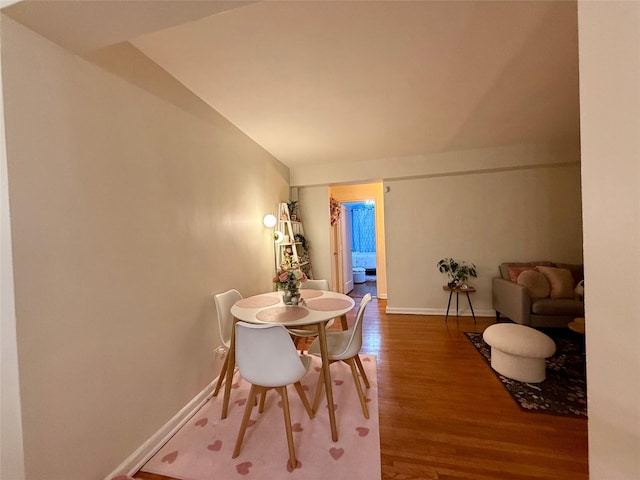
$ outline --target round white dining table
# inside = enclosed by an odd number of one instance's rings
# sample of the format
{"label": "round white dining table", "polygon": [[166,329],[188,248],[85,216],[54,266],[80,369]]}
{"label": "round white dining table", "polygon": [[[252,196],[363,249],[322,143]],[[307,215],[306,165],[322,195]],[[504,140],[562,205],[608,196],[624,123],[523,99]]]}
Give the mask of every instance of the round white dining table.
{"label": "round white dining table", "polygon": [[[306,325],[312,325],[317,327],[323,368],[322,368],[333,442],[337,441],[338,437],[328,356],[327,354],[326,325],[330,319],[341,317],[342,325],[346,327],[346,313],[353,309],[355,302],[351,297],[340,293],[328,291],[307,289],[301,291],[303,302],[297,306],[283,304],[283,291],[265,293],[242,299],[236,302],[231,309],[234,320],[226,378],[231,380],[235,366],[235,320],[240,320],[251,323],[266,324],[278,324],[288,327],[298,327]],[[222,418],[226,419],[231,389],[231,381],[226,381],[222,411]]]}

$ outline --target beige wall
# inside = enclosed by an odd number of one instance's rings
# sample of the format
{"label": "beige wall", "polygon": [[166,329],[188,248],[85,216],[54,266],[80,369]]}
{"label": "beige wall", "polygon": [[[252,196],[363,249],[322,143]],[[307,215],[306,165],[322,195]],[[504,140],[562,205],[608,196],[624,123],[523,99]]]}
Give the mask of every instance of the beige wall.
{"label": "beige wall", "polygon": [[331,256],[329,232],[330,214],[329,216],[328,200],[329,196],[328,187],[312,187],[310,188],[298,189],[296,194],[300,204],[300,213],[303,223],[305,232],[305,236],[310,242],[310,253],[313,275],[315,279],[326,279],[331,283],[332,274],[331,265]]}
{"label": "beige wall", "polygon": [[574,140],[569,141],[543,141],[520,144],[490,147],[477,149],[424,154],[397,158],[382,158],[364,161],[352,161],[346,160],[339,163],[315,163],[311,165],[291,166],[291,185],[296,186],[335,185],[353,183],[359,184],[378,181],[382,179],[405,178],[415,178],[425,176],[455,175],[471,172],[489,172],[517,168],[574,163],[579,161],[579,144]]}
{"label": "beige wall", "polygon": [[620,282],[633,288],[640,283],[640,2],[579,2],[580,84],[582,147],[582,168],[585,242],[584,246],[586,287],[587,365],[589,421],[589,466],[591,480],[634,480],[640,477],[640,306],[633,291],[619,287]]}
{"label": "beige wall", "polygon": [[[570,166],[542,167],[485,173],[403,180],[392,180],[385,182],[390,191],[385,194],[388,292],[388,312],[404,313],[443,314],[449,295],[441,289],[447,277],[437,271],[436,263],[444,256],[475,263],[479,277],[468,282],[478,290],[472,297],[475,314],[494,315],[491,303],[491,278],[498,275],[498,263],[505,261],[523,261],[541,259],[579,264],[582,260],[581,202],[580,193],[580,168],[578,164]],[[470,314],[466,301],[460,302],[461,313]]]}
{"label": "beige wall", "polygon": [[[7,165],[4,120],[4,115],[0,115],[0,176],[1,180],[0,219],[0,245],[1,249],[0,272],[0,424],[0,479],[25,480],[24,459],[17,351],[12,252],[7,171]],[[3,93],[0,81],[0,111],[4,111]],[[2,70],[0,64],[0,79]]]}
{"label": "beige wall", "polygon": [[27,479],[102,479],[211,382],[217,373],[212,349],[219,343],[212,294],[234,287],[247,295],[271,289],[272,255],[270,232],[262,226],[262,216],[288,195],[288,170],[224,119],[209,123],[93,66],[3,16],[2,21],[2,58],[16,304],[16,323],[26,470]]}
{"label": "beige wall", "polygon": [[[449,256],[473,262],[478,266],[479,278],[469,282],[479,289],[473,298],[474,310],[481,315],[494,315],[491,305],[491,278],[498,274],[497,267],[501,261],[548,258],[557,261],[582,263],[582,237],[579,147],[571,143],[537,143],[446,153],[447,162],[437,163],[436,158],[443,160],[445,155],[426,156],[410,167],[390,159],[387,166],[379,165],[377,161],[368,162],[366,168],[360,168],[361,174],[373,178],[384,178],[384,186],[390,189],[386,194],[380,186],[373,194],[381,207],[383,230],[378,232],[378,242],[382,242],[386,256],[379,264],[384,265],[386,276],[378,286],[388,299],[388,312],[438,315],[445,313],[447,297],[441,288],[444,278],[436,269],[438,259]],[[324,229],[325,218],[320,219],[321,227],[315,226],[316,216],[306,214],[304,230],[315,229],[314,241],[321,237],[324,251],[315,250],[314,254],[323,256],[314,262],[314,269],[326,261],[326,270],[330,272],[329,231]],[[366,185],[339,185],[329,187],[329,191],[343,202],[367,197]],[[301,198],[309,192],[322,191],[321,195],[312,197],[322,206],[313,205],[325,217],[327,206],[324,186],[298,186]],[[324,177],[330,184],[344,180],[349,171],[348,163],[345,169],[324,169]],[[471,314],[466,304],[460,303],[460,314]],[[310,207],[308,200],[301,202],[302,209]]]}

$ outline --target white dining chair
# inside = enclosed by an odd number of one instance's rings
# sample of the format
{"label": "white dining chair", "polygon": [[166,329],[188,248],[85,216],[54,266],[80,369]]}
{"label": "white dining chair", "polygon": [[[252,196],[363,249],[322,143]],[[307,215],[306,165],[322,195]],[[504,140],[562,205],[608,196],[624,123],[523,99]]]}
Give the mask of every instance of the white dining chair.
{"label": "white dining chair", "polygon": [[[342,361],[350,366],[355,385],[359,396],[362,409],[365,418],[369,418],[369,415],[363,390],[358,374],[359,369],[366,387],[369,388],[369,383],[359,358],[359,354],[362,344],[362,327],[365,308],[372,299],[371,294],[367,293],[362,299],[359,306],[353,326],[347,330],[343,331],[331,331],[327,332],[327,347],[329,364],[339,361]],[[316,391],[313,406],[313,411],[316,412],[318,407],[323,386],[323,372],[321,372]],[[317,338],[309,348],[308,353],[317,356],[321,356],[319,342]]]}
{"label": "white dining chair", "polygon": [[229,359],[229,350],[231,343],[231,336],[233,325],[233,316],[230,311],[235,302],[243,298],[241,294],[234,288],[223,293],[217,294],[214,297],[220,334],[221,339],[227,350],[227,354],[215,388],[212,396],[217,396],[221,386],[226,376]]}
{"label": "white dining chair", "polygon": [[291,425],[290,410],[287,392],[287,385],[293,384],[310,418],[314,415],[300,381],[307,372],[311,361],[311,356],[300,357],[286,329],[281,325],[265,325],[251,324],[239,321],[236,325],[235,346],[237,365],[241,376],[251,384],[250,390],[235,446],[233,453],[233,459],[239,455],[246,430],[258,394],[262,393],[260,411],[262,411],[267,390],[276,389],[282,398],[283,411],[289,454],[289,461],[291,468],[295,469],[297,465]]}
{"label": "white dining chair", "polygon": [[320,290],[329,291],[330,289],[328,280],[324,279],[309,279],[301,284],[300,289],[305,289]]}
{"label": "white dining chair", "polygon": [[[296,328],[286,328],[290,333],[299,338],[295,339],[296,346],[298,346],[300,341],[309,337],[316,337],[318,334],[317,327],[313,325],[309,326],[303,326]],[[325,279],[311,279],[301,284],[300,289],[319,290],[329,291],[330,289],[329,282]],[[333,325],[335,319],[331,319],[326,324],[325,328],[328,328]]]}

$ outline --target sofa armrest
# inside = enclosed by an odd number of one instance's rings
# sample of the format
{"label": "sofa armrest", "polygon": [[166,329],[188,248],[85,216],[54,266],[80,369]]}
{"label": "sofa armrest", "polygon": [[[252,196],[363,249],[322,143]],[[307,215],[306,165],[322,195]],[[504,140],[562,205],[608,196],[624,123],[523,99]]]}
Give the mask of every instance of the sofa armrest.
{"label": "sofa armrest", "polygon": [[527,288],[511,281],[498,277],[492,278],[492,303],[495,310],[517,323],[525,325],[530,325],[531,300]]}

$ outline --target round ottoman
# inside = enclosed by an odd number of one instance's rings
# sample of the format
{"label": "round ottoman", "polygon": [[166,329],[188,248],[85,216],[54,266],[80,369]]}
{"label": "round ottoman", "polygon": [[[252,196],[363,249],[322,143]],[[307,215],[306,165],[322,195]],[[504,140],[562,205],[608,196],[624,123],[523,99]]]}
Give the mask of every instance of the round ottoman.
{"label": "round ottoman", "polygon": [[538,330],[525,326],[517,324],[500,323],[489,326],[483,333],[483,340],[491,346],[491,366],[497,372],[509,378],[528,383],[536,383],[541,382],[546,378],[545,359],[553,355],[556,350],[556,345],[552,339]]}
{"label": "round ottoman", "polygon": [[353,279],[354,283],[365,283],[366,279],[366,272],[365,268],[359,267],[354,267],[352,273],[353,271]]}

